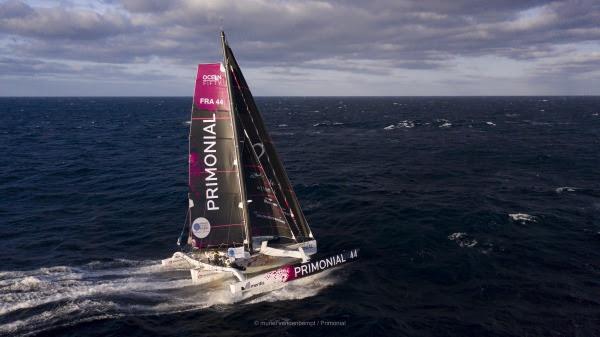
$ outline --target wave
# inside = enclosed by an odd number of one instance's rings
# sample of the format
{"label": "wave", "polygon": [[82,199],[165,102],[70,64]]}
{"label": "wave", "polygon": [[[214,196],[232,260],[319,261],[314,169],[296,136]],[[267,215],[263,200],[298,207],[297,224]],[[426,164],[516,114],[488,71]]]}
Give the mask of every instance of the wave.
{"label": "wave", "polygon": [[[192,284],[188,270],[180,270],[162,266],[159,261],[116,260],[107,262],[93,262],[80,267],[59,266],[26,271],[0,271],[0,335],[27,335],[59,327],[72,325],[88,321],[125,316],[150,315],[199,310],[218,305],[230,305],[246,298],[234,298],[227,288],[221,285],[201,286]],[[299,283],[293,282],[278,290],[253,298],[251,302],[300,299],[314,295],[324,288],[336,282],[336,277],[328,273],[321,273]]]}
{"label": "wave", "polygon": [[559,187],[555,189],[555,192],[559,194],[563,193],[564,192],[574,192],[578,189],[574,187],[565,186],[563,187]]}
{"label": "wave", "polygon": [[448,238],[449,240],[454,241],[462,248],[471,248],[477,245],[478,241],[466,233],[464,232],[457,232],[449,235]]}
{"label": "wave", "polygon": [[513,213],[508,216],[514,221],[519,222],[523,224],[530,222],[537,222],[537,218],[534,216],[524,213]]}
{"label": "wave", "polygon": [[398,124],[393,124],[383,128],[385,129],[383,130],[392,130],[398,128],[414,128],[415,126],[415,125],[414,121],[408,120],[404,120],[397,123]]}
{"label": "wave", "polygon": [[313,124],[313,127],[319,127],[328,126],[326,127],[333,126],[342,126],[345,124],[341,122],[340,122],[322,121],[324,122],[320,122]]}

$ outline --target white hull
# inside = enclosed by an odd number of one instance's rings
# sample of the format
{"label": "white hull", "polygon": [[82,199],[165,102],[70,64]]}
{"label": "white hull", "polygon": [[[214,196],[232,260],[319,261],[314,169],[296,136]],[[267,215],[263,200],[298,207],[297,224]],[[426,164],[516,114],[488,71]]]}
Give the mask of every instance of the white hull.
{"label": "white hull", "polygon": [[[243,272],[236,269],[209,265],[192,259],[181,253],[176,253],[172,258],[163,260],[163,265],[174,267],[190,268],[192,282],[199,285],[217,282],[229,287],[230,291],[235,295],[252,295],[280,288],[286,283],[301,278],[310,276],[345,263],[358,259],[358,249],[357,249],[303,263],[299,258],[281,257],[266,260],[273,263],[258,265],[252,268],[248,268]],[[257,255],[257,259],[262,258]]]}

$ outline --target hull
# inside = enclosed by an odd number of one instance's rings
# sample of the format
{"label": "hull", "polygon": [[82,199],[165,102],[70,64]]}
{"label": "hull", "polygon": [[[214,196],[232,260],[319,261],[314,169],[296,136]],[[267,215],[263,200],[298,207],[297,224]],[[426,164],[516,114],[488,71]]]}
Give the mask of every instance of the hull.
{"label": "hull", "polygon": [[358,257],[359,249],[354,249],[349,251],[345,251],[338,254],[316,259],[308,262],[286,265],[269,272],[260,274],[244,281],[239,282],[230,285],[230,289],[233,294],[256,294],[277,289],[282,287],[287,283],[298,279],[312,276],[322,272],[356,260]]}
{"label": "hull", "polygon": [[[292,264],[299,261],[298,259],[292,258],[274,258],[262,255],[257,255],[251,265],[246,268],[242,273],[246,278],[255,276],[261,273],[270,271],[287,264]],[[190,269],[191,279],[194,284],[204,284],[218,281],[222,282],[230,280],[235,280],[236,278],[233,274],[229,273],[210,271],[208,271],[201,267],[199,268],[194,268]]]}
{"label": "hull", "polygon": [[[309,241],[307,242],[269,247],[266,246],[266,242],[258,251],[244,259],[243,268],[232,266],[224,256],[227,253],[223,251],[212,251],[206,252],[195,251],[187,253],[176,252],[172,258],[162,260],[162,265],[174,269],[190,269],[191,276],[193,283],[207,283],[219,280],[224,280],[233,277],[240,279],[254,276],[259,273],[263,273],[277,268],[287,264],[292,264],[308,260],[309,256],[313,255],[317,252],[316,241]],[[214,258],[217,254],[222,263],[216,263]]]}
{"label": "hull", "polygon": [[218,282],[224,286],[229,286],[230,291],[235,295],[249,296],[281,288],[287,283],[302,278],[308,277],[353,261],[357,260],[359,255],[359,249],[348,250],[337,254],[323,257],[306,262],[302,262],[295,258],[275,258],[258,254],[255,256],[254,266],[238,273],[230,268],[207,265],[201,265],[190,268],[194,260],[186,261],[184,257],[177,255],[170,259],[163,260],[163,265],[172,267],[179,266],[190,269],[192,283],[200,285]]}

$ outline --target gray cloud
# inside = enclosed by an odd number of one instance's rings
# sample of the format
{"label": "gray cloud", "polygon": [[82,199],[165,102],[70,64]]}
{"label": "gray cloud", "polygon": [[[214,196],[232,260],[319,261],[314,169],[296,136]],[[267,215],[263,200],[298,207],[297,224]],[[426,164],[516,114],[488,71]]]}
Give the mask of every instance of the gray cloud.
{"label": "gray cloud", "polygon": [[[143,65],[152,61],[163,64],[165,70],[186,67],[202,61],[220,60],[217,30],[223,25],[229,33],[230,41],[243,66],[256,69],[271,67],[274,74],[292,73],[321,69],[352,73],[390,74],[396,71],[451,71],[458,58],[501,57],[519,62],[538,62],[532,71],[536,75],[549,72],[548,67],[565,72],[585,68],[569,61],[569,56],[584,44],[600,50],[600,2],[593,0],[553,1],[530,0],[482,1],[471,0],[443,1],[428,0],[414,1],[377,0],[371,1],[287,1],[253,0],[232,2],[180,0],[167,1],[151,0],[105,0],[101,9],[32,6],[20,1],[11,0],[0,4],[0,50],[6,51],[12,60],[22,59],[40,63],[30,71],[46,66],[50,69],[66,62],[84,62]],[[29,68],[14,60],[14,71],[26,72]],[[591,57],[585,64],[598,66],[598,59]],[[10,73],[10,63],[3,62],[4,75]]]}
{"label": "gray cloud", "polygon": [[135,29],[126,16],[115,12],[101,14],[90,10],[70,10],[62,7],[42,8],[33,8],[23,2],[11,0],[0,5],[0,32],[11,35],[41,39],[90,40],[100,39],[119,34],[129,32]]}
{"label": "gray cloud", "polygon": [[38,59],[26,59],[6,57],[0,57],[0,73],[5,77],[29,77],[37,79],[42,78],[66,79],[89,80],[98,82],[119,80],[136,81],[141,80],[146,81],[172,79],[175,78],[169,74],[152,72],[141,72],[130,69],[130,67],[120,65],[92,64],[70,64],[62,62],[47,61]]}

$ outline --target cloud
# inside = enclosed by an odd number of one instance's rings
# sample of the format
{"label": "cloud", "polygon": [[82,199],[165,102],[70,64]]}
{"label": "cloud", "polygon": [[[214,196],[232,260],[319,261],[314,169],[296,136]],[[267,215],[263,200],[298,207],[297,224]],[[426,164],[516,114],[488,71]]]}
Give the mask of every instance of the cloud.
{"label": "cloud", "polygon": [[79,41],[100,39],[132,31],[133,27],[126,16],[115,12],[99,13],[89,10],[73,10],[61,7],[44,8],[46,7],[33,8],[22,1],[10,1],[0,4],[0,32],[14,36],[29,37],[40,39],[58,39]]}
{"label": "cloud", "polygon": [[28,77],[33,80],[37,80],[41,78],[49,78],[65,80],[72,79],[100,82],[120,80],[133,81],[144,80],[142,81],[165,80],[169,80],[175,78],[168,73],[144,70],[143,68],[120,65],[98,64],[85,62],[71,63],[41,60],[43,59],[28,59],[5,57],[0,57],[0,72],[4,77],[15,78],[24,78]]}
{"label": "cloud", "polygon": [[[230,41],[244,69],[272,69],[273,73],[284,74],[286,68],[297,74],[323,69],[345,73],[376,74],[382,79],[408,71],[435,71],[447,75],[463,73],[465,65],[457,60],[464,59],[486,60],[490,55],[527,64],[534,61],[535,66],[521,76],[537,76],[551,67],[563,72],[576,71],[568,56],[576,51],[581,55],[590,55],[600,48],[600,5],[597,1],[585,0],[562,1],[516,0],[397,1],[393,0],[353,1],[332,0],[328,1],[254,0],[228,2],[215,0],[90,0],[85,7],[79,1],[68,7],[64,4],[47,7],[21,1],[10,0],[0,4],[0,49],[13,60],[15,69],[28,69],[16,60],[38,60],[50,68],[54,63],[85,62],[101,64],[144,66],[157,65],[156,71],[163,70],[182,72],[197,63],[220,59],[218,32],[221,25],[228,31]],[[579,50],[582,44],[592,45],[590,50]],[[10,64],[5,62],[4,67],[10,73]],[[482,82],[489,79],[482,74]]]}

